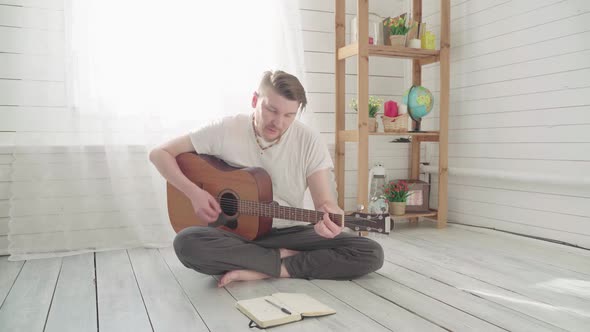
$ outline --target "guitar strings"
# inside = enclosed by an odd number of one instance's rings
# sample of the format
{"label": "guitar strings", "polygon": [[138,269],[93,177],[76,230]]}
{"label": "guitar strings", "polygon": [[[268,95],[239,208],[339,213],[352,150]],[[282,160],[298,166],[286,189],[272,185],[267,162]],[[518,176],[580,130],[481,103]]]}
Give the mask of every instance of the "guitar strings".
{"label": "guitar strings", "polygon": [[[287,208],[295,210],[296,212],[312,214],[311,213],[321,214],[323,216],[324,212],[320,211],[303,209],[288,207],[283,207],[279,205],[268,203],[263,203],[252,201],[230,198],[222,198],[217,199],[220,203],[220,207],[231,208],[239,208],[239,203],[242,203],[241,207],[254,207],[266,209],[271,210],[267,212],[274,212],[274,209]],[[376,223],[378,222],[365,217],[357,216],[344,216],[344,221],[354,224],[354,220],[361,219],[372,223]],[[330,218],[338,220],[342,215],[339,214],[329,213]],[[300,216],[304,217],[303,215]]]}
{"label": "guitar strings", "polygon": [[[226,208],[239,209],[239,207],[252,208],[257,208],[261,215],[264,215],[264,212],[269,212],[272,216],[276,209],[285,208],[291,209],[298,213],[295,217],[293,215],[285,216],[287,219],[300,220],[312,223],[317,223],[319,219],[322,219],[324,212],[320,211],[303,209],[288,207],[284,207],[277,204],[269,203],[260,203],[260,202],[244,200],[232,198],[222,198],[224,197],[218,199],[222,208]],[[359,227],[367,229],[369,227],[365,224],[359,224],[358,221],[362,220],[369,223],[377,225],[378,221],[359,216],[350,216],[344,215],[345,226],[349,228]],[[333,220],[341,220],[342,215],[329,213],[330,219]],[[317,220],[308,220],[314,212]],[[306,213],[309,215],[305,216],[301,213]],[[378,227],[373,227],[373,229],[381,229]],[[264,211],[260,211],[261,208]]]}

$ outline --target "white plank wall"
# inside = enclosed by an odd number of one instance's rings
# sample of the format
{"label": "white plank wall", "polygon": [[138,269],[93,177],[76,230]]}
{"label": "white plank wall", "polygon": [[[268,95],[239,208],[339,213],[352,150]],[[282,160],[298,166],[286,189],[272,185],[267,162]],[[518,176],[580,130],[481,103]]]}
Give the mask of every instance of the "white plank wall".
{"label": "white plank wall", "polygon": [[[451,12],[451,87],[449,133],[449,167],[539,174],[546,178],[556,175],[580,179],[588,176],[590,162],[590,2],[582,0],[517,0],[473,0],[452,3]],[[449,221],[486,227],[566,242],[590,249],[590,186],[586,185],[558,185],[542,182],[525,182],[450,175],[449,181]],[[439,0],[424,0],[424,21],[439,35]],[[438,64],[432,64],[423,71],[423,83],[438,97]],[[426,128],[438,128],[438,107],[435,103],[435,110],[424,122]],[[435,165],[438,158],[437,145],[427,147],[427,158]],[[436,184],[431,192],[437,193]]]}
{"label": "white plank wall", "polygon": [[[12,1],[0,0],[0,254],[7,254],[10,215],[13,219],[10,224],[13,253],[25,252],[20,249],[26,247],[41,255],[58,247],[63,248],[64,240],[70,250],[86,251],[103,246],[106,238],[119,238],[121,245],[131,246],[140,243],[142,237],[153,238],[152,243],[166,242],[172,233],[168,225],[163,225],[151,179],[154,171],[148,162],[146,149],[112,124],[108,126],[88,115],[80,115],[67,108],[67,97],[64,19],[64,1]],[[129,143],[120,152],[110,148],[103,148],[105,128],[114,141]],[[77,234],[66,242],[68,228]],[[138,234],[133,229],[141,224],[144,233]],[[129,219],[140,221],[131,226]],[[121,210],[121,201],[126,203],[125,209]],[[35,241],[42,236],[45,241]]]}
{"label": "white plank wall", "polygon": [[[590,30],[588,1],[580,0],[452,0],[451,102],[449,162],[451,167],[517,171],[585,177],[590,165],[590,75]],[[18,195],[13,211],[23,223],[41,219],[39,230],[49,230],[56,206],[77,206],[68,212],[73,221],[83,212],[85,219],[99,218],[109,221],[106,227],[117,227],[117,214],[112,212],[116,197],[98,199],[109,192],[108,180],[99,174],[111,169],[102,151],[79,150],[81,154],[93,153],[97,161],[93,177],[87,177],[68,166],[76,156],[70,152],[67,159],[61,150],[47,150],[41,157],[26,148],[42,142],[50,142],[56,146],[69,144],[75,136],[81,146],[102,143],[101,128],[91,119],[74,117],[67,109],[64,58],[63,1],[0,0],[0,254],[6,254],[11,191]],[[483,178],[450,176],[450,221],[496,228],[590,247],[590,188],[501,181]],[[307,91],[309,95],[309,111],[314,113],[314,125],[334,152],[334,1],[299,0],[302,22]],[[410,80],[407,62],[373,57],[370,62],[369,94],[399,101]],[[385,164],[389,178],[403,178],[408,176],[408,144],[389,143],[393,138],[371,137],[370,166],[378,161]],[[39,199],[33,206],[26,198],[38,194],[31,183],[11,184],[29,174],[36,174],[48,162],[59,163],[42,190],[74,193],[57,201]],[[355,209],[356,199],[356,145],[348,143],[346,162],[345,210]],[[143,181],[149,177],[148,170],[143,168],[144,151],[138,151],[131,162],[138,162],[138,174],[119,174],[120,181],[133,183],[130,187],[146,193],[150,185]],[[396,15],[407,9],[408,1],[369,0],[370,11],[383,16]],[[438,36],[440,0],[424,0],[423,17]],[[356,95],[356,63],[354,58],[347,61],[346,104]],[[438,65],[430,65],[423,71],[423,83],[438,97]],[[436,144],[423,144],[422,157],[435,164],[438,156]],[[423,121],[426,129],[437,129],[438,109],[435,102],[435,110]],[[356,11],[356,0],[347,0],[347,28]],[[356,113],[347,108],[347,128],[356,128]],[[139,197],[126,197],[137,202],[138,211],[150,205],[150,201]],[[436,206],[437,197],[433,194],[432,203]]]}
{"label": "white plank wall", "polygon": [[72,121],[61,121],[66,118],[63,115],[65,102],[64,67],[63,0],[42,1],[12,0],[1,0],[0,5],[0,255],[7,255],[10,207],[9,200],[12,187],[12,179],[15,145],[18,140],[17,131],[28,134],[64,130]]}

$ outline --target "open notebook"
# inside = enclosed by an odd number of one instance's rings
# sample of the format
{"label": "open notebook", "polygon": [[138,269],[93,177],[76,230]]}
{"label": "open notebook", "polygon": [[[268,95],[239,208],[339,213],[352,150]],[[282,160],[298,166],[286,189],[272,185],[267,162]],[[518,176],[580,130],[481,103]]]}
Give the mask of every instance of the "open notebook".
{"label": "open notebook", "polygon": [[254,323],[260,328],[264,328],[288,323],[301,320],[305,317],[322,316],[336,313],[336,311],[306,294],[300,293],[275,293],[270,296],[261,297],[238,301],[236,304],[237,309],[246,315],[251,321],[250,326]]}

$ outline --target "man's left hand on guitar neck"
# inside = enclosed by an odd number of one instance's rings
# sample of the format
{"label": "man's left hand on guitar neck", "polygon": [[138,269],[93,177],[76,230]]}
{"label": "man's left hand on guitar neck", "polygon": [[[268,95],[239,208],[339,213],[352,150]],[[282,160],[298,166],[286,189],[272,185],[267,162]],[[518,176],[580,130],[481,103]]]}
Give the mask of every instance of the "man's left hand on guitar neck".
{"label": "man's left hand on guitar neck", "polygon": [[323,237],[328,238],[333,238],[340,234],[343,228],[331,220],[328,213],[336,214],[340,215],[344,215],[344,211],[334,204],[326,203],[316,210],[325,212],[322,219],[315,224],[314,229],[317,234]]}

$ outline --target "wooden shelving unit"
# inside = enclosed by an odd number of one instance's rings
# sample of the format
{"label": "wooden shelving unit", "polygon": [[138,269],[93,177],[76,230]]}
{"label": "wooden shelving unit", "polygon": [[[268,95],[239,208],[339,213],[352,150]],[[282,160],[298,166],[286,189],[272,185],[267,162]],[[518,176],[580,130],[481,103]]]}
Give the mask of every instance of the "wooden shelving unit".
{"label": "wooden shelving unit", "polygon": [[[439,142],[438,209],[423,213],[411,213],[395,218],[408,218],[414,222],[420,217],[436,218],[438,227],[445,227],[447,221],[448,199],[448,123],[450,78],[450,0],[441,0],[441,11],[440,50],[429,50],[368,44],[368,0],[357,0],[358,43],[345,45],[345,0],[335,0],[335,49],[336,115],[336,177],[338,192],[338,204],[344,208],[344,188],[345,142],[358,142],[358,161],[357,204],[366,210],[368,205],[369,136],[411,136],[410,179],[419,179],[420,153],[420,142]],[[368,133],[368,69],[369,59],[374,56],[409,59],[412,63],[412,85],[420,85],[422,66],[431,63],[440,62],[440,97],[437,101],[440,111],[439,131],[390,133]],[[357,67],[358,130],[345,130],[345,59],[356,55]],[[412,0],[412,18],[417,21],[422,21],[422,0]]]}

